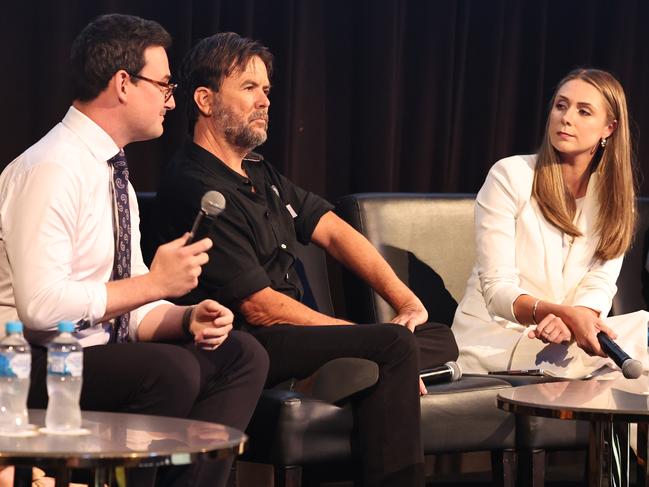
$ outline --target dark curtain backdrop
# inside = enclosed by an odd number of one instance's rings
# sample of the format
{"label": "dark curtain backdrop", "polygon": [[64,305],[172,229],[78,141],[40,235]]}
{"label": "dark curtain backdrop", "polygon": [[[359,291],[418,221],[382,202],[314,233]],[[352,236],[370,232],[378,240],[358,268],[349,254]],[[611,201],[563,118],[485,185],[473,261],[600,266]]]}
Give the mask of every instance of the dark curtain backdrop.
{"label": "dark curtain backdrop", "polygon": [[[134,14],[159,21],[175,39],[169,54],[173,71],[188,48],[199,38],[228,29],[263,41],[277,56],[273,84],[269,141],[258,150],[300,185],[334,199],[346,193],[366,191],[477,192],[489,167],[501,156],[535,151],[543,127],[549,98],[558,80],[575,66],[595,66],[614,72],[625,86],[633,122],[640,174],[649,170],[649,28],[649,3],[645,0],[301,0],[59,0],[35,2],[4,1],[0,20],[2,73],[0,81],[3,115],[0,122],[0,164],[4,166],[61,119],[70,102],[67,55],[73,38],[86,23],[101,13],[118,12]],[[155,190],[164,164],[186,135],[184,105],[180,99],[176,110],[167,116],[165,134],[158,140],[135,144],[127,149],[137,190]],[[649,185],[642,183],[641,194],[649,194]]]}

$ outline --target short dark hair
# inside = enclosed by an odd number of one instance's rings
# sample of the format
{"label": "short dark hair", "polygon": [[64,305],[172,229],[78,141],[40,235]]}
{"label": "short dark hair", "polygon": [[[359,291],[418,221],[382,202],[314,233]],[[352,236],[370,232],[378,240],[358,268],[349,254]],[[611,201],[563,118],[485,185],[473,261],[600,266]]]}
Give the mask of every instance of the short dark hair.
{"label": "short dark hair", "polygon": [[185,56],[180,69],[179,84],[185,97],[190,133],[193,133],[193,128],[198,118],[198,110],[193,99],[193,94],[198,87],[204,86],[218,92],[224,78],[237,70],[244,70],[251,58],[258,56],[264,63],[270,79],[272,75],[272,69],[273,57],[269,50],[259,42],[239,35],[232,32],[223,32],[203,39],[194,46]]}
{"label": "short dark hair", "polygon": [[94,99],[104,90],[115,73],[121,69],[133,74],[138,74],[145,65],[144,52],[150,46],[159,46],[167,49],[171,44],[171,35],[157,22],[129,15],[117,14],[101,15],[85,27],[74,40],[71,50],[71,73],[75,99],[82,101],[89,101]]}

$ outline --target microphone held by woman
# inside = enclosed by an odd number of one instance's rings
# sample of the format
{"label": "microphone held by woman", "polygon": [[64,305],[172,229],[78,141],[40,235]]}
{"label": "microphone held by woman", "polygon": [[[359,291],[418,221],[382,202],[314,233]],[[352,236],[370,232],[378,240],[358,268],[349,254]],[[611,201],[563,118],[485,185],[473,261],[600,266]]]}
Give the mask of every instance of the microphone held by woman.
{"label": "microphone held by woman", "polygon": [[637,379],[643,372],[643,364],[638,360],[633,359],[612,340],[608,335],[603,332],[599,332],[597,335],[598,340],[603,350],[615,363],[622,371],[625,378],[630,379]]}

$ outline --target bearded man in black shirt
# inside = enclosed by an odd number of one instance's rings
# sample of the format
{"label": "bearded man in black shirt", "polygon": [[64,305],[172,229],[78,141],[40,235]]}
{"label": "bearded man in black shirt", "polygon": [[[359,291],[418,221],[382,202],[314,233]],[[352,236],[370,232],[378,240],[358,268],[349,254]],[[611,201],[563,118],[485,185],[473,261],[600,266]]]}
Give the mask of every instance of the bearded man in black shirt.
{"label": "bearded man in black shirt", "polygon": [[[256,336],[270,355],[269,387],[288,379],[307,377],[328,361],[346,356],[374,361],[380,368],[378,383],[350,399],[357,410],[355,447],[362,461],[362,485],[424,486],[419,394],[427,392],[418,377],[418,370],[457,359],[457,347],[448,326],[426,323],[428,314],[420,301],[399,279],[373,246],[360,234],[333,213],[330,203],[292,183],[262,158],[250,152],[266,140],[272,56],[263,45],[232,33],[221,33],[200,41],[186,56],[181,71],[181,85],[186,89],[192,139],[176,154],[166,170],[158,196],[159,237],[165,241],[186,231],[200,208],[200,199],[206,191],[217,190],[224,195],[228,205],[208,233],[215,244],[209,252],[209,262],[203,269],[198,287],[182,300],[186,303],[212,297],[235,311],[237,326]],[[390,324],[357,325],[318,312],[301,303],[302,288],[294,265],[297,245],[315,243],[370,284],[397,312]]]}

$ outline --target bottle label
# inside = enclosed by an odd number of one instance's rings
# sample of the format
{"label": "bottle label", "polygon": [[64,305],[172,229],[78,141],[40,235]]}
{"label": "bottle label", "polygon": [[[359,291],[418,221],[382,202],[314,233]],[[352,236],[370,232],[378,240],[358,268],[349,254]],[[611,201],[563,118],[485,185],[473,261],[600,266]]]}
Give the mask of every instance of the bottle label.
{"label": "bottle label", "polygon": [[24,353],[6,352],[1,354],[0,355],[0,376],[5,377],[16,377],[22,379],[29,378],[31,366],[31,353]]}
{"label": "bottle label", "polygon": [[83,361],[83,355],[81,351],[69,352],[62,352],[50,351],[48,354],[48,374],[78,377],[82,377]]}

